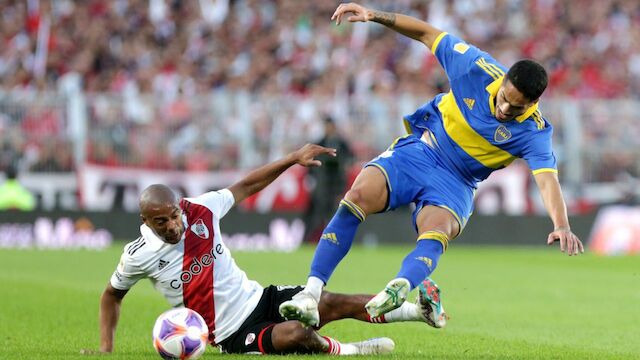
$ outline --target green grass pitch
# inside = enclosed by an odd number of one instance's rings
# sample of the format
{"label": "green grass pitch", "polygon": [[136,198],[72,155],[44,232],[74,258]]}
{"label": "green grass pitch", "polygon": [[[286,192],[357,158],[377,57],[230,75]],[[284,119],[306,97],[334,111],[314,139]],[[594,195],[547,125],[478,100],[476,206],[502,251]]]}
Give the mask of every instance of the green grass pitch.
{"label": "green grass pitch", "polygon": [[[464,247],[454,244],[442,259],[434,277],[442,289],[445,307],[451,318],[446,329],[436,330],[420,323],[368,324],[347,320],[329,325],[321,331],[342,341],[353,341],[371,337],[388,336],[396,341],[396,352],[381,358],[399,359],[640,359],[640,257],[603,258],[592,255],[570,258],[553,248]],[[117,263],[123,243],[105,251],[56,251],[0,250],[0,359],[159,359],[151,344],[151,329],[156,316],[167,308],[166,301],[144,280],[125,297],[116,338],[116,352],[108,356],[88,356],[79,354],[80,349],[98,347],[98,307],[99,297]],[[371,249],[355,247],[339,267],[328,287],[332,291],[352,293],[377,293],[396,272],[409,247],[382,247]],[[297,284],[305,280],[313,249],[306,247],[295,253],[234,253],[236,260],[249,276],[264,284]],[[234,359],[242,356],[222,355],[210,347],[204,357]],[[310,358],[303,355],[286,358]]]}

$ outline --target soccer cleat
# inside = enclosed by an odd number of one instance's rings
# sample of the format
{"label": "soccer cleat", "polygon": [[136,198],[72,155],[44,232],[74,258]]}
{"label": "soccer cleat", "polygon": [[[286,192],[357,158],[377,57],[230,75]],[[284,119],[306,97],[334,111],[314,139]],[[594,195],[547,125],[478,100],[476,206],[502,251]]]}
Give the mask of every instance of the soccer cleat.
{"label": "soccer cleat", "polygon": [[291,320],[297,320],[308,326],[317,326],[319,323],[318,303],[311,295],[303,290],[293,296],[291,300],[283,302],[279,307],[279,312],[284,319]]}
{"label": "soccer cleat", "polygon": [[363,355],[384,354],[392,352],[395,348],[395,344],[393,340],[385,337],[379,338],[374,338],[366,340],[360,342],[348,343],[348,344],[352,345],[358,349],[357,355]]}
{"label": "soccer cleat", "polygon": [[403,278],[397,278],[390,281],[386,286],[384,290],[379,293],[366,304],[365,308],[369,315],[373,318],[377,317],[401,306],[406,299],[410,291],[410,285],[409,281]]}
{"label": "soccer cleat", "polygon": [[418,297],[416,300],[416,304],[421,310],[423,318],[429,325],[435,328],[443,328],[446,324],[448,317],[445,312],[441,301],[440,290],[436,283],[428,277],[418,285]]}

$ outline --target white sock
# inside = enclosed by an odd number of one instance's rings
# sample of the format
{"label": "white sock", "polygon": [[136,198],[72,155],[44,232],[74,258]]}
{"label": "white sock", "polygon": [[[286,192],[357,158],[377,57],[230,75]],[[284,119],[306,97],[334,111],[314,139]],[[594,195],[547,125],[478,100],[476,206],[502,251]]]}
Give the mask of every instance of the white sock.
{"label": "white sock", "polygon": [[375,318],[371,318],[371,322],[377,323],[381,323],[385,322],[389,323],[393,322],[412,321],[418,321],[422,319],[421,314],[421,310],[418,305],[405,301],[400,307]]}
{"label": "white sock", "polygon": [[319,278],[312,276],[310,276],[305,287],[305,291],[308,293],[318,302],[320,301],[320,297],[324,286],[324,282]]}
{"label": "white sock", "polygon": [[355,345],[348,343],[342,343],[330,337],[326,336],[321,336],[326,340],[328,344],[328,348],[326,353],[330,355],[353,355],[359,353],[359,349]]}

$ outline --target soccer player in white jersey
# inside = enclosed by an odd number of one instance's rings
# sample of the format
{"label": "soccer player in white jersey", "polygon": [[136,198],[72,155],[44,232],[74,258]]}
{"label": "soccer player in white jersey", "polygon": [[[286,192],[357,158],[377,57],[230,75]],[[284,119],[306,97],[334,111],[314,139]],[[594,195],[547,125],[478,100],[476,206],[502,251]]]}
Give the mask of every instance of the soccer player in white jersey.
{"label": "soccer player in white jersey", "polygon": [[264,287],[249,278],[235,263],[222,239],[219,222],[232,206],[267,186],[289,167],[298,164],[309,167],[322,165],[316,157],[322,154],[335,155],[336,150],[308,144],[284,158],[254,170],[243,179],[226,189],[210,192],[194,198],[178,199],[173,191],[165,185],[153,185],[144,190],[140,197],[141,216],[143,223],[140,228],[141,237],[126,245],[117,268],[101,297],[100,312],[100,352],[113,352],[114,337],[122,300],[130,288],[141,279],[148,278],[173,307],[188,307],[200,313],[206,321],[210,331],[210,343],[229,353],[328,353],[337,355],[386,353],[393,350],[394,344],[390,338],[380,338],[354,343],[341,343],[332,338],[321,336],[315,330],[329,322],[345,318],[353,318],[374,323],[401,321],[423,321],[434,327],[444,326],[438,288],[428,279],[424,281],[416,304],[407,304],[386,316],[371,318],[363,307],[374,295],[346,295],[324,292],[319,304],[322,321],[316,329],[306,327],[298,321],[286,321],[278,312],[279,305],[301,291],[303,287],[279,286]]}

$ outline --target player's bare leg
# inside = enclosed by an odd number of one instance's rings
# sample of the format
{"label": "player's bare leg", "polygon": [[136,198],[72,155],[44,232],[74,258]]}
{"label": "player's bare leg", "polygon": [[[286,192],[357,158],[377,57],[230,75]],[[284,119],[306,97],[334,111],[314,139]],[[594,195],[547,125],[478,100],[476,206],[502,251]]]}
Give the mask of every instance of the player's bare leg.
{"label": "player's bare leg", "polygon": [[341,294],[323,291],[318,307],[321,323],[317,326],[320,328],[333,321],[350,318],[368,322],[370,318],[363,307],[373,296],[368,294]]}
{"label": "player's bare leg", "polygon": [[437,231],[446,234],[451,239],[455,238],[460,233],[460,224],[451,212],[444,208],[437,206],[426,206],[417,214],[416,222],[419,234],[429,231]]}
{"label": "player's bare leg", "polygon": [[345,196],[346,199],[358,205],[367,215],[383,211],[387,203],[388,192],[386,178],[380,169],[374,166],[368,166],[359,173],[350,189]]}
{"label": "player's bare leg", "polygon": [[[428,277],[435,268],[438,259],[449,240],[456,236],[460,230],[460,225],[452,213],[445,209],[435,206],[425,206],[418,214],[416,222],[420,236],[415,250],[405,258],[405,262],[398,277],[392,279],[382,291],[366,304],[365,308],[371,317],[378,317],[395,309],[402,305],[413,287],[417,287],[424,278]],[[441,309],[434,304],[437,313]],[[414,279],[416,273],[420,278]],[[417,266],[410,263],[417,262]],[[426,253],[430,256],[422,256]],[[404,275],[406,273],[413,276]],[[442,313],[444,319],[444,309]]]}
{"label": "player's bare leg", "polygon": [[394,342],[388,338],[376,338],[354,343],[341,343],[333,338],[322,336],[310,327],[306,327],[298,321],[288,321],[274,325],[271,334],[271,341],[276,353],[328,353],[332,355],[361,355],[382,354],[392,352],[395,346]]}
{"label": "player's bare leg", "polygon": [[325,230],[316,251],[305,290],[297,294],[289,301],[282,303],[279,309],[281,315],[290,320],[298,320],[307,325],[316,326],[320,323],[320,317],[318,311],[318,304],[323,288],[337,265],[349,250],[358,225],[370,214],[384,210],[387,203],[388,192],[386,178],[380,169],[372,165],[363,169],[341,203],[334,217]]}
{"label": "player's bare leg", "polygon": [[333,321],[349,318],[372,323],[413,322],[423,322],[435,328],[440,328],[446,326],[446,317],[440,298],[440,291],[437,285],[431,279],[427,278],[418,286],[418,296],[415,303],[405,302],[398,308],[382,316],[373,319],[365,310],[365,305],[374,295],[370,295],[340,294],[323,291],[319,305],[320,321],[319,328]]}

